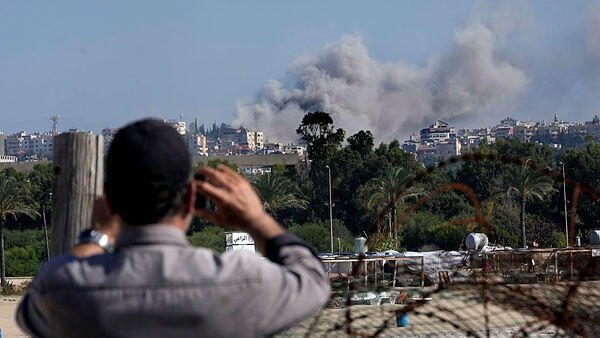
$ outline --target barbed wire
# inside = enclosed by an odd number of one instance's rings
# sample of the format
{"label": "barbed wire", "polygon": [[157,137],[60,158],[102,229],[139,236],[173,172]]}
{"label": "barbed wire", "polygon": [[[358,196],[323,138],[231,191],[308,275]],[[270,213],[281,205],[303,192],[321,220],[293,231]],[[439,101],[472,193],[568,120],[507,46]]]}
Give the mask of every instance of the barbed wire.
{"label": "barbed wire", "polygon": [[[598,272],[600,268],[600,251],[596,252],[594,248],[557,248],[536,250],[502,250],[486,252],[471,251],[457,255],[424,257],[367,257],[363,255],[350,259],[324,260],[332,280],[333,291],[329,303],[310,320],[281,334],[287,336],[321,337],[326,336],[378,337],[385,336],[420,336],[525,337],[540,335],[595,337],[600,335],[600,284]],[[573,187],[572,203],[570,213],[569,238],[573,239],[577,204],[583,192],[596,202],[600,201],[599,194],[591,187],[568,178],[547,168],[543,168],[531,162],[494,154],[472,153],[450,158],[419,173],[398,191],[392,200],[379,210],[376,221],[369,229],[369,233],[378,233],[370,244],[375,247],[383,240],[392,236],[398,225],[403,223],[416,209],[438,194],[453,190],[465,193],[476,211],[474,216],[451,221],[451,225],[474,223],[489,235],[491,230],[490,223],[482,213],[480,203],[473,189],[463,183],[451,183],[438,188],[421,197],[381,234],[381,223],[403,194],[435,171],[459,162],[494,161],[510,165],[525,166]]]}

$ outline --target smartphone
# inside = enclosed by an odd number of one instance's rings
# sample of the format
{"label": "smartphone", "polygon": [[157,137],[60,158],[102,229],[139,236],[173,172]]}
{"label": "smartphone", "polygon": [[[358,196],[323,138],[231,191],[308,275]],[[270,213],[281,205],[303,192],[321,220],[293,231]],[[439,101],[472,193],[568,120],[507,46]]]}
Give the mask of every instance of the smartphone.
{"label": "smartphone", "polygon": [[[210,209],[209,204],[209,200],[203,195],[197,192],[196,195],[195,208],[196,210],[205,209]],[[205,176],[197,173],[194,175],[194,179],[200,181],[205,181]]]}

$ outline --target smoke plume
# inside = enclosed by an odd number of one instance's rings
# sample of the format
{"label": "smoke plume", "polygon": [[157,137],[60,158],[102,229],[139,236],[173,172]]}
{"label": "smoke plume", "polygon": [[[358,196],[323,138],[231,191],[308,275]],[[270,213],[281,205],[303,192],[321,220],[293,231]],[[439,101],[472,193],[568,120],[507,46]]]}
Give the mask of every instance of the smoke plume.
{"label": "smoke plume", "polygon": [[452,49],[439,56],[433,57],[422,67],[408,64],[404,62],[384,63],[372,57],[359,36],[343,36],[339,41],[329,44],[314,54],[296,59],[289,66],[284,81],[270,80],[255,97],[242,99],[236,103],[236,117],[232,123],[263,131],[270,140],[295,141],[294,131],[305,112],[321,110],[331,113],[337,126],[345,129],[349,135],[363,129],[371,130],[378,141],[388,141],[394,138],[402,138],[437,119],[448,120],[485,113],[514,100],[526,90],[529,81],[524,71],[503,58],[497,51],[499,42],[497,34],[481,22],[474,22],[454,31]]}

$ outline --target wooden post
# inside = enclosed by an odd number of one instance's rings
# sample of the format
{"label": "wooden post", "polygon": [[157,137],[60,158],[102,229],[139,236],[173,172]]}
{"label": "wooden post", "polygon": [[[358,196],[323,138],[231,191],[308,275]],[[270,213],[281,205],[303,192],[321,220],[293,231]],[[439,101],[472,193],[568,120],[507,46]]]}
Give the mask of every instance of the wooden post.
{"label": "wooden post", "polygon": [[365,259],[365,289],[368,285],[368,263]]}
{"label": "wooden post", "polygon": [[558,251],[555,250],[554,253],[554,258],[555,270],[556,282],[558,283],[560,278],[559,274],[558,259]]}
{"label": "wooden post", "polygon": [[569,262],[570,266],[569,271],[570,269],[570,275],[569,280],[572,281],[573,279],[573,252],[571,249],[569,252]]}
{"label": "wooden post", "polygon": [[397,269],[398,264],[398,260],[397,259],[393,262],[395,262],[395,265],[393,275],[393,285],[391,286],[395,287],[396,283]]}
{"label": "wooden post", "polygon": [[377,274],[378,264],[379,266],[378,262],[380,261],[374,261],[374,282],[375,286],[374,284],[375,290],[377,287]]}
{"label": "wooden post", "polygon": [[53,183],[52,242],[52,256],[55,257],[69,251],[76,242],[78,234],[91,226],[91,217],[94,200],[103,194],[103,139],[101,135],[79,132],[68,132],[54,137],[53,167],[54,173]]}
{"label": "wooden post", "polygon": [[424,256],[422,256],[421,259],[421,288],[424,288]]}
{"label": "wooden post", "polygon": [[352,262],[349,262],[348,271],[348,281],[347,290],[349,293],[350,289],[351,278],[353,271],[353,266]]}

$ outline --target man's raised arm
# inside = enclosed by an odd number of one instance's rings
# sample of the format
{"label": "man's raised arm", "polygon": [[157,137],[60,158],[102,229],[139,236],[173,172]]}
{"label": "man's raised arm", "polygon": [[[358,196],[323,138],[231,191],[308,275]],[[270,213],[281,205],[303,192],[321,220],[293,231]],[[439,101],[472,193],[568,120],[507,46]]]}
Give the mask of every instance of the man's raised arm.
{"label": "man's raised arm", "polygon": [[198,172],[206,177],[206,181],[198,181],[198,191],[212,200],[216,207],[214,211],[196,210],[196,215],[217,224],[239,228],[249,233],[253,238],[258,248],[271,262],[266,261],[260,262],[263,282],[258,295],[253,298],[255,308],[260,309],[261,316],[258,320],[258,328],[262,334],[270,335],[280,331],[318,311],[328,299],[330,290],[329,281],[320,261],[303,241],[293,235],[288,233],[270,216],[264,210],[259,199],[251,185],[241,176],[225,166],[220,166],[216,169],[204,167]]}

